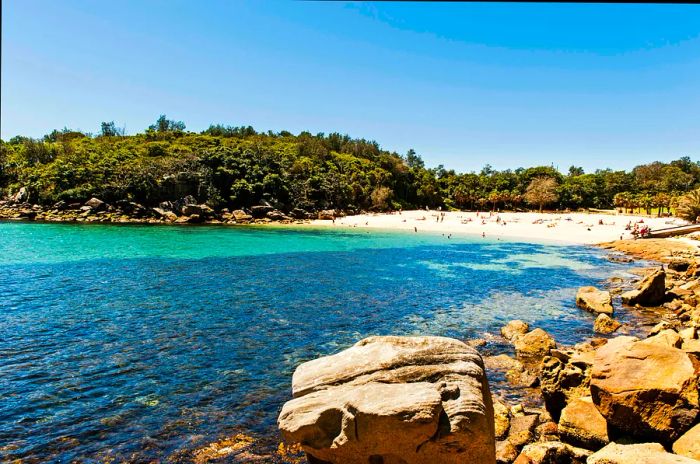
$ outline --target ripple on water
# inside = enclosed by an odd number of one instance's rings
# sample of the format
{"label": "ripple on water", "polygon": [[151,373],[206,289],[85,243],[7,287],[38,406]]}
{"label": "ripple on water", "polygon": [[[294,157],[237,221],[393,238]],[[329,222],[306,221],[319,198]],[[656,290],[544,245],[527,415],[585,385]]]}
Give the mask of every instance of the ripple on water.
{"label": "ripple on water", "polygon": [[289,398],[291,375],[298,363],[344,349],[365,336],[380,334],[436,334],[463,339],[496,332],[505,321],[518,317],[549,331],[562,342],[575,342],[591,334],[592,316],[572,306],[577,287],[594,284],[626,266],[602,260],[597,250],[466,238],[406,234],[212,228],[82,226],[0,223],[0,444],[0,460],[22,459],[103,461],[107,456],[129,460],[159,460],[239,433],[265,439],[271,449],[277,440],[275,421],[281,404]]}

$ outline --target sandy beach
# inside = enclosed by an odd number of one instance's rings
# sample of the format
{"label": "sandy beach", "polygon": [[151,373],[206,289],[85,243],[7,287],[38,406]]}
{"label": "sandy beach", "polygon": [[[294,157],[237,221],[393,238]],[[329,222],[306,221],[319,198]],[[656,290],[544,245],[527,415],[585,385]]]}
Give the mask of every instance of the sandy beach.
{"label": "sandy beach", "polygon": [[340,228],[358,228],[412,230],[421,233],[469,234],[494,238],[520,238],[530,240],[554,241],[575,244],[593,244],[633,238],[632,234],[626,228],[627,223],[651,226],[652,230],[687,224],[684,220],[677,218],[661,218],[638,215],[591,213],[547,213],[513,212],[494,213],[486,212],[442,212],[435,210],[413,210],[391,213],[354,215],[330,220],[313,220],[311,225]]}

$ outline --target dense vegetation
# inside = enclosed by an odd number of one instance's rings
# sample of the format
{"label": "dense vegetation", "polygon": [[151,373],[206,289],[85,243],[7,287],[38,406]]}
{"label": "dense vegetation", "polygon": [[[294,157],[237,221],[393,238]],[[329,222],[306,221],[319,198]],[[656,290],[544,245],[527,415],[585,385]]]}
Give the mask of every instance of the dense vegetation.
{"label": "dense vegetation", "polygon": [[458,173],[440,166],[428,169],[413,149],[403,156],[381,149],[377,143],[336,133],[328,134],[256,132],[252,127],[211,126],[201,133],[187,132],[184,123],[161,117],[143,133],[128,136],[112,122],[101,123],[101,133],[96,136],[66,129],[50,133],[40,140],[20,136],[0,143],[0,194],[7,195],[25,186],[33,203],[50,204],[57,201],[84,201],[93,196],[109,201],[124,199],[150,205],[191,195],[215,208],[234,208],[255,205],[265,201],[283,210],[298,208],[310,211],[333,208],[345,210],[435,207],[469,209],[517,209],[525,206],[567,208],[624,208],[661,209],[673,207],[680,195],[700,186],[700,164],[684,157],[669,163],[656,162],[635,167],[632,171],[597,170],[591,174],[573,166],[564,174],[549,166],[544,166],[498,171],[487,165],[478,173]]}

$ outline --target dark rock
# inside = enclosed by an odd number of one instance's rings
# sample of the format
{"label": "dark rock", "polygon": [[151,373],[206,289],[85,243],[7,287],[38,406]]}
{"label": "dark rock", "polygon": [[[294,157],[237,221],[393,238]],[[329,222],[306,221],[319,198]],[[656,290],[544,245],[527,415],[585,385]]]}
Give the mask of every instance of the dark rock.
{"label": "dark rock", "polygon": [[663,270],[657,270],[643,279],[639,285],[638,289],[623,293],[621,296],[623,303],[630,305],[653,306],[663,303],[665,296],[665,279],[666,275]]}
{"label": "dark rock", "polygon": [[274,208],[270,206],[266,205],[259,205],[257,206],[253,206],[249,209],[251,209],[251,214],[254,218],[258,219],[266,217],[266,215],[274,210]]}

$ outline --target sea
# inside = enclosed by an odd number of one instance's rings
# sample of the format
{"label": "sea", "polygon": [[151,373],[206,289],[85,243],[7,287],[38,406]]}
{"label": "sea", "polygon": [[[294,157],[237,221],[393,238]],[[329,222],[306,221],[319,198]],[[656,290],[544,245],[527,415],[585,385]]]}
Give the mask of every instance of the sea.
{"label": "sea", "polygon": [[439,335],[461,339],[495,339],[502,324],[520,318],[551,333],[560,344],[573,344],[592,336],[594,316],[574,306],[576,289],[585,285],[601,285],[610,276],[629,276],[629,264],[610,262],[599,248],[468,236],[374,230],[251,226],[180,226],[0,222],[0,462],[168,462],[225,437],[245,434],[271,453],[281,441],[275,424],[282,404],[291,398],[291,375],[299,363],[343,350],[369,335]]}

